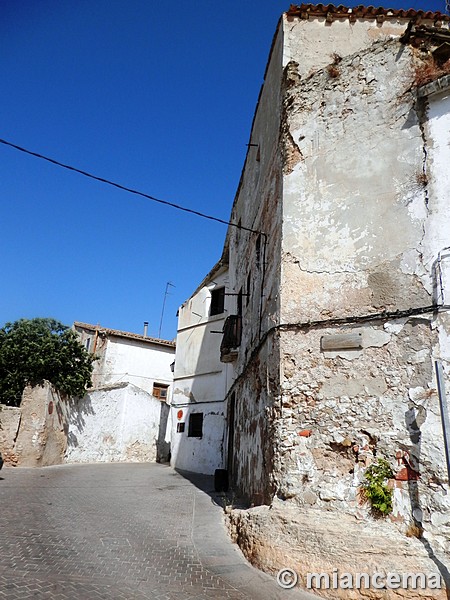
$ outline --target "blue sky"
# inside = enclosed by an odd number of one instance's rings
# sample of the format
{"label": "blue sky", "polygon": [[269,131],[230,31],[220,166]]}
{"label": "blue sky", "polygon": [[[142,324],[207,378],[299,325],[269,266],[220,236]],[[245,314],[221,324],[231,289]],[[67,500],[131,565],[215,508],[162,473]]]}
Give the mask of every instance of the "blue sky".
{"label": "blue sky", "polygon": [[[252,118],[275,28],[281,13],[289,7],[289,1],[269,0],[166,2],[151,0],[0,0],[1,138],[156,197],[228,220],[245,156]],[[166,282],[173,283],[166,304],[161,336],[170,339],[176,335],[176,310],[219,259],[227,227],[194,217],[112,188],[0,145],[1,268],[0,325],[15,319],[51,316],[69,325],[75,320],[141,333],[144,321],[149,321],[149,335],[158,335]],[[390,2],[388,6],[444,11],[446,2]]]}

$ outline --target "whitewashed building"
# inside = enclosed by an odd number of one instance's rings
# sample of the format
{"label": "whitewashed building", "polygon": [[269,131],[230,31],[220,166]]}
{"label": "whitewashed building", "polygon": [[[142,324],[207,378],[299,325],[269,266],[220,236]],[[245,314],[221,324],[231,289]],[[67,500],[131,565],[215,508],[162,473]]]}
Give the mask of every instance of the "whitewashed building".
{"label": "whitewashed building", "polygon": [[74,327],[86,349],[98,357],[94,364],[92,381],[93,385],[84,398],[70,400],[66,462],[102,462],[125,461],[139,462],[168,461],[170,457],[170,436],[167,432],[173,376],[172,371],[175,352],[175,343],[142,335],[105,328],[101,326],[75,322]]}
{"label": "whitewashed building", "polygon": [[167,401],[170,397],[170,388],[173,378],[171,367],[175,353],[175,342],[150,337],[145,334],[127,332],[79,322],[74,322],[74,328],[80,336],[81,342],[87,350],[95,354],[99,359],[94,364],[92,380],[94,388],[117,383],[130,383],[160,399]]}
{"label": "whitewashed building", "polygon": [[177,469],[206,474],[213,474],[216,469],[226,468],[226,427],[227,405],[225,397],[232,380],[232,365],[220,361],[223,328],[232,306],[234,311],[235,298],[229,294],[227,265],[220,260],[193,294],[179,309],[179,314],[173,390],[171,406],[171,465]]}

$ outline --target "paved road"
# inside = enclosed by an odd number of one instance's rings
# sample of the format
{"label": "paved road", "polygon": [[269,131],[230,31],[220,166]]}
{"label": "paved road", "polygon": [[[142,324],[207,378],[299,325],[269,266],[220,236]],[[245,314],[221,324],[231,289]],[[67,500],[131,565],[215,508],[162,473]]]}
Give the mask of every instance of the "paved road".
{"label": "paved road", "polygon": [[164,465],[152,464],[102,464],[98,465],[69,465],[39,469],[20,468],[4,468],[0,474],[0,599],[14,600],[41,599],[64,600],[134,600],[249,599],[292,600],[312,597],[296,591],[281,590],[273,579],[250,566],[235,545],[229,542],[217,496],[206,494],[188,480]]}

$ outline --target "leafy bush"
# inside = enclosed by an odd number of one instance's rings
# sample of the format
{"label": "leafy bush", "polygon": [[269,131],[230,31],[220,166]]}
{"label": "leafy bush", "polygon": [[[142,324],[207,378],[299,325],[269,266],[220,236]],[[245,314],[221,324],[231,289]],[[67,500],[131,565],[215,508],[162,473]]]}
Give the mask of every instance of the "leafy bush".
{"label": "leafy bush", "polygon": [[392,500],[393,492],[387,485],[387,480],[393,477],[393,472],[388,462],[382,458],[378,458],[376,462],[369,466],[366,470],[364,476],[365,480],[362,485],[362,497],[370,503],[372,511],[376,516],[386,516],[392,512],[393,506]]}
{"label": "leafy bush", "polygon": [[68,327],[53,319],[37,318],[31,320],[21,319],[13,323],[7,323],[0,330],[0,401],[8,405],[19,406],[25,385],[41,385],[45,379],[53,384],[58,391],[69,396],[83,396],[87,388],[91,383],[92,365],[96,357],[87,352],[79,341],[76,333]]}

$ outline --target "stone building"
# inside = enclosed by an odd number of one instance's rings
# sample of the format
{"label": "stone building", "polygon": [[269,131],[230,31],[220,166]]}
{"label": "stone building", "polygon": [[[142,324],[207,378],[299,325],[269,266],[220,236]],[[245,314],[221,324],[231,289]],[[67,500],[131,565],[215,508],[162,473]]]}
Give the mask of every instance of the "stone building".
{"label": "stone building", "polygon": [[434,361],[442,362],[447,388],[450,393],[450,210],[447,197],[450,186],[450,16],[421,11],[305,4],[291,7],[278,22],[251,130],[248,151],[232,210],[222,261],[228,264],[230,301],[228,315],[237,317],[241,326],[241,344],[232,352],[233,368],[227,394],[229,432],[224,451],[234,486],[254,504],[288,503],[319,514],[370,520],[369,508],[361,503],[359,492],[365,469],[379,457],[385,458],[393,468],[394,511],[390,518],[403,530],[423,528],[444,550],[450,550],[450,499]]}
{"label": "stone building", "polygon": [[228,234],[230,290],[249,294],[242,307],[242,342],[234,365],[236,378],[227,395],[236,399],[233,471],[237,485],[247,496],[269,502],[274,495],[309,503],[346,505],[349,510],[358,510],[355,498],[358,466],[365,461],[364,453],[379,453],[394,461],[399,450],[408,455],[411,470],[433,480],[433,486],[423,485],[431,504],[441,497],[446,473],[433,360],[439,357],[450,368],[449,319],[445,304],[450,301],[449,259],[450,213],[446,197],[449,186],[450,99],[449,52],[441,60],[435,54],[449,39],[448,18],[438,14],[304,5],[291,8],[281,19],[273,45],[251,133],[249,150],[230,219],[255,232],[230,227]]}

